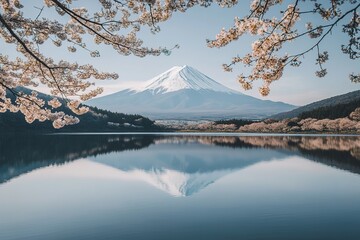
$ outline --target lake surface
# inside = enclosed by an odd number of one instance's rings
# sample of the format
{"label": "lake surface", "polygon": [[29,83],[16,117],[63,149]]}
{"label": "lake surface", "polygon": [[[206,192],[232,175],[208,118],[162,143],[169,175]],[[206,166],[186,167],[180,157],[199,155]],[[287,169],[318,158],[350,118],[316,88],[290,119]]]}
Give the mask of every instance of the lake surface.
{"label": "lake surface", "polygon": [[96,135],[0,136],[0,240],[30,239],[39,240],[66,239],[71,240],[114,239],[118,240],[137,239],[197,239],[277,239],[353,239],[360,240],[360,136],[260,136],[241,136],[161,134],[124,134]]}

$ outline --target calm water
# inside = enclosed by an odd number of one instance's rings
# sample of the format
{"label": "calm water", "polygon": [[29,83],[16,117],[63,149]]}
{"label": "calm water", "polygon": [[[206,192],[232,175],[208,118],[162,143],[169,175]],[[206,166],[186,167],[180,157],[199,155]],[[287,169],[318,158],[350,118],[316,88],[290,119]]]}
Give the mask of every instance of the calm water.
{"label": "calm water", "polygon": [[121,240],[134,239],[207,239],[327,239],[360,239],[360,137],[298,136],[265,136],[123,135],[58,135],[54,136],[0,136],[0,240],[27,239],[41,240],[64,239],[74,240],[111,239]]}

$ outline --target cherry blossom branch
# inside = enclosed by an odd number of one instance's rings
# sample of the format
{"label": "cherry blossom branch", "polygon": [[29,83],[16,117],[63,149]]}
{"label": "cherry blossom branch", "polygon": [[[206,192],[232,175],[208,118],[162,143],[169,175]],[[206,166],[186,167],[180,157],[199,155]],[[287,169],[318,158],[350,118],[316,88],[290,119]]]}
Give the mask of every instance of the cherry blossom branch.
{"label": "cherry blossom branch", "polygon": [[[117,42],[116,42],[101,34],[97,31],[82,22],[82,21],[91,23],[97,25],[101,26],[103,30],[107,32],[107,31],[101,23],[95,22],[83,17],[82,16],[77,14],[56,0],[50,0],[53,2],[60,8],[70,16],[77,22],[81,25],[87,29],[104,40],[108,42],[118,46],[118,47],[127,49],[133,52],[138,52],[142,54],[151,53],[153,52],[151,51],[146,51],[139,49],[130,47],[124,44]],[[111,35],[113,34],[111,33],[107,33]]]}
{"label": "cherry blossom branch", "polygon": [[17,41],[23,48],[26,52],[32,56],[35,60],[39,62],[46,67],[50,69],[52,68],[49,66],[42,60],[32,52],[20,38],[12,29],[7,23],[4,19],[0,13],[0,21],[3,25],[8,31]]}
{"label": "cherry blossom branch", "polygon": [[0,85],[2,86],[13,94],[13,96],[24,99],[31,102],[37,106],[37,107],[42,108],[42,106],[41,106],[35,101],[27,97],[22,94],[21,94],[17,91],[9,87],[5,84],[3,82],[5,81],[2,79],[0,79],[1,81],[0,80]]}
{"label": "cherry blossom branch", "polygon": [[[324,39],[332,30],[339,22],[349,14],[357,10],[360,6],[360,4],[357,5],[357,6],[352,9],[348,11],[340,17],[333,23],[329,25],[329,28],[315,44],[307,50],[301,53],[289,56],[289,58],[298,57],[304,55],[309,52],[311,51],[321,43]],[[292,40],[291,38],[290,40]]]}

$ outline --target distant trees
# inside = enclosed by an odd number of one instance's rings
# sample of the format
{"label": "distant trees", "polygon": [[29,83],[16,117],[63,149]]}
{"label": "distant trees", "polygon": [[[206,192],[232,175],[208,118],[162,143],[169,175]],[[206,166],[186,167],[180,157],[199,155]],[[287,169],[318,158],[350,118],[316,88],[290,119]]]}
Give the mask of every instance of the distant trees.
{"label": "distant trees", "polygon": [[355,121],[360,121],[360,107],[356,109],[349,115],[350,119],[354,120]]}
{"label": "distant trees", "polygon": [[241,119],[229,119],[227,120],[221,120],[215,121],[216,126],[217,125],[224,124],[234,124],[238,129],[241,126],[247,125],[252,123],[256,121],[251,120]]}
{"label": "distant trees", "polygon": [[326,119],[307,118],[303,119],[295,118],[290,119],[286,119],[279,121],[271,120],[267,120],[260,122],[254,123],[240,127],[238,131],[247,132],[266,132],[275,133],[298,132],[360,132],[360,106],[347,117],[332,119],[324,118]]}
{"label": "distant trees", "polygon": [[[212,4],[213,0],[176,0],[172,1],[148,0],[141,1],[135,0],[102,0],[82,2],[83,7],[78,7],[79,3],[71,0],[45,0],[41,1],[7,0],[0,0],[0,37],[3,43],[17,50],[18,54],[10,57],[0,52],[0,112],[21,112],[28,123],[50,120],[55,128],[77,123],[77,118],[56,109],[62,105],[58,98],[66,99],[66,106],[74,113],[80,115],[86,113],[89,109],[79,103],[96,96],[102,92],[102,88],[95,88],[89,80],[118,79],[118,74],[101,72],[92,65],[69,62],[64,60],[56,61],[50,53],[41,51],[43,45],[58,47],[74,53],[79,49],[88,51],[90,57],[100,57],[100,51],[90,48],[88,43],[91,38],[98,45],[109,45],[118,53],[126,56],[131,54],[141,57],[152,55],[169,54],[171,49],[161,48],[148,48],[143,45],[143,41],[137,37],[137,33],[145,26],[155,33],[159,31],[158,23],[169,19],[174,12],[184,12],[197,5],[206,7]],[[352,59],[359,59],[359,3],[355,0],[329,0],[325,1],[309,0],[294,0],[284,8],[281,0],[251,0],[249,15],[235,18],[235,25],[227,30],[221,30],[214,40],[207,41],[209,47],[223,47],[247,34],[256,36],[252,46],[252,51],[244,56],[234,56],[230,63],[222,65],[226,71],[232,71],[234,66],[239,63],[252,68],[251,73],[247,76],[240,74],[238,80],[244,89],[250,89],[254,80],[263,80],[263,85],[260,89],[261,95],[268,95],[270,91],[269,85],[281,77],[286,66],[300,66],[301,57],[313,50],[317,51],[317,57],[315,61],[319,68],[316,73],[320,78],[326,75],[324,64],[329,58],[328,52],[322,48],[322,44],[336,26],[341,25],[343,32],[348,36],[349,42],[340,44],[342,51]],[[283,48],[286,44],[306,36],[317,39],[310,48],[297,52],[285,53]],[[55,98],[47,101],[40,98],[36,92],[29,94],[18,91],[18,87],[38,87],[39,85],[47,86]],[[216,0],[221,7],[231,7],[237,4],[238,0]],[[300,17],[309,20],[304,30],[299,24]],[[349,78],[354,82],[360,82],[360,75],[353,73]],[[38,14],[31,16],[28,9],[34,6],[38,9]],[[51,11],[53,18],[44,17],[43,13],[44,9]],[[315,15],[320,18],[319,24],[310,21]],[[9,99],[9,94],[16,95],[16,100]]]}

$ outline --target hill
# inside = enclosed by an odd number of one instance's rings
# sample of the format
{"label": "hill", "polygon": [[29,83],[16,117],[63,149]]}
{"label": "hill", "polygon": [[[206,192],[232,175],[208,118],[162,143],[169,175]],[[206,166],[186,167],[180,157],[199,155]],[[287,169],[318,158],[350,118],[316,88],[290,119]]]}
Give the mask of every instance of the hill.
{"label": "hill", "polygon": [[332,119],[346,117],[358,107],[360,107],[360,90],[355,91],[345,94],[336,96],[319,101],[300,107],[290,111],[277,114],[270,117],[269,118],[277,120],[282,120],[282,119],[298,117],[303,119],[306,118],[310,118],[323,119],[327,118]]}

